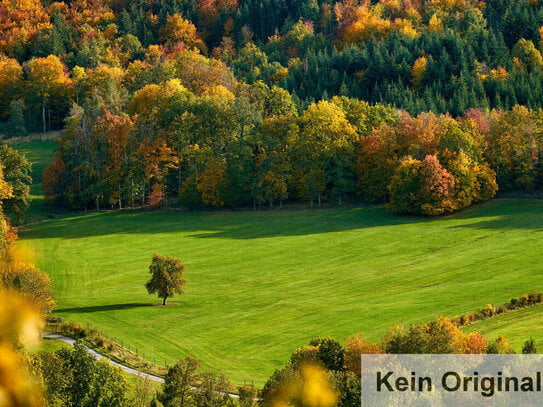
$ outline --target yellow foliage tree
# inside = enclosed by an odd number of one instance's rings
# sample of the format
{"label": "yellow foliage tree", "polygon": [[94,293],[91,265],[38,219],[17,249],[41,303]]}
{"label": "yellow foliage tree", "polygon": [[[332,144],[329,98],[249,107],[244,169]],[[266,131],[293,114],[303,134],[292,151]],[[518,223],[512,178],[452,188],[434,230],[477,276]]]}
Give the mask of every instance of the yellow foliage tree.
{"label": "yellow foliage tree", "polygon": [[235,99],[235,95],[222,85],[217,85],[208,88],[204,90],[203,95],[204,96],[214,97],[220,99],[218,100],[227,101],[234,101]]}
{"label": "yellow foliage tree", "polygon": [[400,18],[396,18],[393,23],[392,28],[394,30],[407,37],[412,39],[420,36],[420,32],[413,27],[411,20],[407,19]]}
{"label": "yellow foliage tree", "polygon": [[193,23],[185,19],[180,14],[176,13],[167,18],[167,22],[161,31],[161,40],[171,49],[178,43],[182,43],[189,48],[196,48],[203,52],[207,52],[204,42],[199,38],[196,27]]}
{"label": "yellow foliage tree", "polygon": [[28,79],[30,90],[41,100],[43,128],[44,133],[46,130],[46,110],[51,100],[57,98],[70,92],[73,85],[71,80],[64,65],[58,57],[54,55],[50,55],[44,58],[35,58],[29,61],[27,65],[28,73]]}
{"label": "yellow foliage tree", "polygon": [[12,197],[13,188],[4,180],[3,173],[3,169],[1,164],[0,166],[0,210],[1,212],[2,204],[2,200],[8,199]]}
{"label": "yellow foliage tree", "polygon": [[428,25],[428,31],[433,32],[440,32],[444,30],[443,24],[440,18],[434,13],[430,19]]}
{"label": "yellow foliage tree", "polygon": [[490,74],[491,77],[496,80],[500,80],[502,81],[506,80],[509,74],[505,68],[504,70],[504,68],[500,66],[494,69],[491,69]]}
{"label": "yellow foliage tree", "polygon": [[465,0],[430,0],[429,5],[430,6],[438,7],[439,8],[447,11],[460,10],[464,9],[467,5],[467,1]]}
{"label": "yellow foliage tree", "polygon": [[359,333],[357,335],[347,338],[345,344],[344,364],[346,370],[354,374],[359,375],[361,371],[361,359],[360,355],[365,354],[383,354],[384,352],[378,344],[374,343],[367,343]]}
{"label": "yellow foliage tree", "polygon": [[372,37],[380,38],[386,36],[390,31],[392,26],[391,22],[387,19],[382,18],[378,11],[380,10],[371,7],[367,4],[363,4],[355,9],[354,17],[352,19],[352,23],[348,24],[344,29],[343,38],[343,43],[359,43],[367,41]]}
{"label": "yellow foliage tree", "polygon": [[22,77],[23,71],[22,67],[17,60],[5,57],[0,55],[0,110],[1,114],[0,118],[7,119],[7,114],[9,111],[10,102],[20,93],[22,86]]}
{"label": "yellow foliage tree", "polygon": [[197,190],[201,193],[202,200],[205,204],[217,207],[223,206],[224,202],[221,197],[220,190],[225,184],[226,180],[225,176],[226,174],[226,165],[219,159],[215,157],[212,157],[208,160],[204,172],[198,176]]}
{"label": "yellow foliage tree", "polygon": [[512,56],[518,60],[515,64],[515,66],[522,66],[522,65],[530,70],[539,70],[543,69],[543,57],[540,52],[535,46],[532,41],[522,38],[514,45],[512,52]]}
{"label": "yellow foliage tree", "polygon": [[412,68],[412,82],[416,89],[417,88],[419,87],[421,82],[424,77],[426,71],[427,65],[428,62],[426,57],[425,56],[421,56],[416,60],[415,61]]}

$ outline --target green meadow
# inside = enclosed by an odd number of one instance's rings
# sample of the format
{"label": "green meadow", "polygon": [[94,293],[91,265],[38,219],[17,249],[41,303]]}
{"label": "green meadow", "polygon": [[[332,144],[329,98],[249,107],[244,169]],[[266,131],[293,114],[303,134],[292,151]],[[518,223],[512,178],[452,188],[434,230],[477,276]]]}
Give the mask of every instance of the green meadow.
{"label": "green meadow", "polygon": [[[260,385],[278,368],[283,366],[292,352],[315,337],[331,336],[341,341],[358,332],[368,340],[379,341],[389,326],[426,321],[437,315],[453,315],[474,311],[488,303],[500,304],[530,291],[543,290],[543,202],[532,200],[495,200],[455,215],[439,219],[393,216],[379,206],[261,211],[111,211],[56,215],[52,218],[20,228],[20,244],[33,253],[36,264],[51,276],[58,306],[55,312],[71,320],[96,327],[158,363],[172,363],[181,356],[190,355],[200,360],[205,368],[223,372],[236,383],[252,381]],[[174,296],[164,308],[158,298],[147,294],[144,285],[150,276],[148,268],[154,252],[183,259],[187,267],[185,294]],[[515,345],[530,336],[530,323],[514,331],[506,320],[495,332],[510,337]],[[37,145],[27,151],[46,150],[46,145]],[[35,214],[48,208],[32,206]]]}
{"label": "green meadow", "polygon": [[517,353],[521,353],[524,342],[532,337],[535,341],[540,354],[543,350],[543,305],[536,306],[522,309],[505,314],[500,315],[483,321],[478,321],[464,329],[469,332],[474,331],[480,331],[488,340],[494,340],[500,336],[506,336],[509,340],[513,348]]}
{"label": "green meadow", "polygon": [[47,165],[50,163],[54,155],[54,151],[57,144],[54,140],[50,139],[46,140],[34,140],[30,139],[18,142],[10,147],[16,148],[21,153],[25,155],[28,160],[32,163],[32,170],[30,174],[33,180],[33,182],[30,188],[31,205],[27,215],[27,222],[32,222],[43,218],[51,213],[61,213],[59,209],[48,207],[44,200],[42,186],[42,174]]}
{"label": "green meadow", "polygon": [[[95,326],[145,352],[148,357],[172,362],[181,355],[191,355],[201,360],[206,367],[221,370],[236,382],[254,379],[260,383],[285,362],[292,351],[318,336],[332,336],[340,340],[359,331],[369,340],[379,340],[390,325],[428,320],[437,314],[450,315],[473,311],[487,303],[499,304],[529,291],[543,289],[541,256],[543,232],[543,203],[531,201],[494,201],[456,216],[439,220],[391,216],[381,207],[364,207],[256,212],[135,212],[125,211],[79,214],[28,225],[21,230],[21,244],[34,252],[37,265],[51,276],[58,304],[57,313],[73,320]],[[188,267],[186,293],[171,300],[168,307],[159,306],[160,300],[147,294],[143,285],[149,277],[148,268],[153,252],[182,258]]]}

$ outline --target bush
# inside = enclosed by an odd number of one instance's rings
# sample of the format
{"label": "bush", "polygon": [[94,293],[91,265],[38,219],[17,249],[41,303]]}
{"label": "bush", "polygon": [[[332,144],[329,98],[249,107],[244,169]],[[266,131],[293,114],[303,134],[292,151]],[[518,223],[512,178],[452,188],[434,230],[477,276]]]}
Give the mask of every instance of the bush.
{"label": "bush", "polygon": [[533,338],[531,338],[525,342],[522,349],[522,354],[534,354],[538,353],[536,344]]}
{"label": "bush", "polygon": [[504,336],[500,336],[493,342],[488,346],[487,353],[490,354],[515,354],[515,352],[512,348],[508,340]]}

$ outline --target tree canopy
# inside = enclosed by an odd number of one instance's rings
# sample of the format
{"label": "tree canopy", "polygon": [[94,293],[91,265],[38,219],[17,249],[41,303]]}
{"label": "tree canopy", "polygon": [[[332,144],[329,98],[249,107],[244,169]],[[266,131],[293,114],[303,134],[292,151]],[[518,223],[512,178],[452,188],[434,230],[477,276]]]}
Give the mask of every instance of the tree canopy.
{"label": "tree canopy", "polygon": [[157,293],[159,298],[163,298],[163,305],[166,305],[167,298],[173,297],[175,293],[179,294],[183,293],[185,266],[181,260],[171,257],[167,257],[154,254],[152,260],[149,271],[152,275],[151,279],[145,284],[145,286],[150,294]]}
{"label": "tree canopy", "polygon": [[[540,162],[543,61],[543,2],[382,0],[374,1],[293,1],[266,0],[94,2],[91,10],[86,0],[66,2],[25,1],[17,11],[10,1],[0,1],[0,26],[5,28],[0,39],[0,134],[9,137],[31,131],[64,130],[56,156],[44,175],[47,201],[77,209],[138,206],[229,207],[273,207],[292,200],[313,205],[328,201],[340,205],[355,200],[386,203],[399,197],[400,164],[409,158],[425,163],[427,188],[421,189],[424,203],[406,211],[427,214],[444,214],[493,197],[497,189],[531,191],[543,186]],[[446,186],[447,197],[435,195]],[[452,186],[446,173],[455,178]]]}

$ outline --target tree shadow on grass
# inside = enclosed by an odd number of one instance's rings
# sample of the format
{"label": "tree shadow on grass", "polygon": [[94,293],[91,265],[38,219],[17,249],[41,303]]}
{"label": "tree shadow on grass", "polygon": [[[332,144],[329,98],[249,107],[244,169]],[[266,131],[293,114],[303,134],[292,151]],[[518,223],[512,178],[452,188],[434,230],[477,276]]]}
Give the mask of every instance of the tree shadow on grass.
{"label": "tree shadow on grass", "polygon": [[543,202],[540,200],[495,200],[488,203],[482,204],[478,207],[471,208],[460,216],[461,219],[473,220],[473,222],[448,227],[448,229],[470,228],[481,230],[513,230],[517,229],[535,231],[543,231]]}
{"label": "tree shadow on grass", "polygon": [[53,313],[89,313],[100,312],[115,311],[146,307],[150,307],[155,304],[143,303],[127,303],[125,304],[116,304],[96,306],[79,307],[56,309]]}
{"label": "tree shadow on grass", "polygon": [[357,206],[341,208],[289,209],[266,211],[192,211],[119,211],[79,214],[68,218],[56,219],[24,226],[20,234],[22,240],[52,238],[73,239],[111,235],[151,235],[159,233],[167,235],[183,234],[190,238],[204,238],[243,239],[270,238],[281,236],[303,236],[355,230],[377,227],[442,222],[448,222],[452,219],[462,223],[444,227],[449,229],[464,228],[489,229],[515,229],[538,230],[543,228],[543,202],[539,200],[494,200],[442,218],[396,215],[387,212],[383,206]]}
{"label": "tree shadow on grass", "polygon": [[344,231],[383,226],[409,224],[433,221],[429,218],[418,216],[398,216],[388,213],[383,206],[357,206],[341,208],[289,209],[256,212],[250,211],[196,211],[192,212],[174,211],[133,212],[125,211],[93,213],[28,225],[21,229],[21,239],[35,239],[54,238],[73,239],[116,234],[155,234],[159,233],[170,234],[184,233],[191,238],[212,238],[243,239],[266,238],[280,236],[300,236]]}

